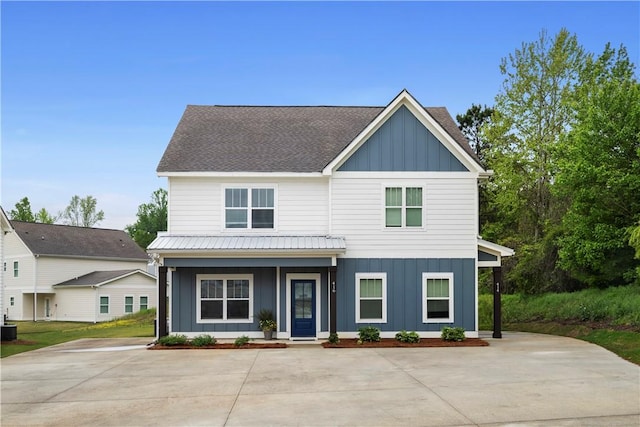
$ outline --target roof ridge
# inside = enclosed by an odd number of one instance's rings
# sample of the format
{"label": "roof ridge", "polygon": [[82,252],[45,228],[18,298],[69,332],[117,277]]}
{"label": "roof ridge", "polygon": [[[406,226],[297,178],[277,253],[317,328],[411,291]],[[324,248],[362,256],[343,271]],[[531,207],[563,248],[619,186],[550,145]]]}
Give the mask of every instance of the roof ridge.
{"label": "roof ridge", "polygon": [[47,223],[27,221],[15,220],[10,219],[9,221],[13,224],[14,223],[29,224],[35,224],[41,226],[53,226],[73,228],[82,229],[103,230],[108,231],[112,231],[127,232],[120,229],[110,228],[92,227],[80,226],[76,226],[68,224],[62,224],[52,223],[54,224]]}
{"label": "roof ridge", "polygon": [[361,105],[363,106],[353,105],[264,105],[242,104],[230,104],[226,105],[216,104],[187,104],[187,107],[220,107],[224,108],[228,107],[233,108],[299,108],[370,108],[374,109],[385,108],[385,106],[375,106],[367,105],[369,106]]}

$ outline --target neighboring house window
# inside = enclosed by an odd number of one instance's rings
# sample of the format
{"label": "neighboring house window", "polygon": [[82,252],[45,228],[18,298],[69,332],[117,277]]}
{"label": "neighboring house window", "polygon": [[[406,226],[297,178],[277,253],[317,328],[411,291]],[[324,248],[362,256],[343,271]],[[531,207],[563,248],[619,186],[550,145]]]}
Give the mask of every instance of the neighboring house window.
{"label": "neighboring house window", "polygon": [[419,187],[385,187],[385,226],[391,228],[416,227],[422,227],[423,219],[423,188]]}
{"label": "neighboring house window", "polygon": [[147,310],[148,308],[148,297],[146,296],[140,296],[140,310]]}
{"label": "neighboring house window", "polygon": [[19,275],[19,263],[18,261],[14,261],[13,266],[13,277],[18,277]]}
{"label": "neighboring house window", "polygon": [[109,314],[109,297],[107,296],[100,296],[100,314]]}
{"label": "neighboring house window", "polygon": [[7,264],[5,261],[3,264],[3,271],[7,272],[6,271],[7,269]]}
{"label": "neighboring house window", "polygon": [[369,322],[386,322],[386,273],[356,273],[356,323]]}
{"label": "neighboring house window", "polygon": [[132,296],[125,296],[125,300],[124,311],[126,313],[133,313],[134,299],[134,297]]}
{"label": "neighboring house window", "polygon": [[206,323],[227,322],[247,323],[252,321],[253,313],[253,279],[252,275],[197,275],[197,315],[198,321]]}
{"label": "neighboring house window", "polygon": [[442,322],[453,322],[454,317],[453,312],[453,273],[423,273],[423,323]]}
{"label": "neighboring house window", "polygon": [[275,209],[273,188],[225,188],[225,228],[262,229],[274,229],[274,213]]}
{"label": "neighboring house window", "polygon": [[10,306],[14,306],[15,304],[15,299],[12,295],[12,297],[10,297]]}

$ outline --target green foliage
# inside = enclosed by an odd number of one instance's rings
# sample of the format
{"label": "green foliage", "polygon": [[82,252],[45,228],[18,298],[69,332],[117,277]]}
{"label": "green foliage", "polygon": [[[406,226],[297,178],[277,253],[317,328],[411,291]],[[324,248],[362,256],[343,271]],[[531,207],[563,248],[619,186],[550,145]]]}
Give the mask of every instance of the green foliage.
{"label": "green foliage", "polygon": [[92,227],[105,219],[103,210],[97,211],[97,201],[93,196],[89,195],[83,198],[82,198],[74,194],[69,204],[62,213],[62,218],[65,223],[69,225],[83,227]]}
{"label": "green foliage", "polygon": [[164,346],[174,346],[185,345],[188,343],[188,339],[185,335],[179,334],[169,335],[161,337],[157,340],[157,343]]}
{"label": "green foliage", "polygon": [[364,342],[376,342],[380,341],[380,329],[372,326],[360,327],[358,333],[359,341]]}
{"label": "green foliage", "polygon": [[460,327],[443,327],[441,333],[441,339],[445,341],[462,341],[466,340],[464,328]]}
{"label": "green foliage", "polygon": [[244,335],[235,339],[234,344],[236,347],[240,347],[245,345],[249,343],[250,339],[248,336]]}
{"label": "green foliage", "polygon": [[259,326],[262,331],[272,331],[277,329],[277,324],[275,320],[274,321],[274,316],[272,311],[267,309],[262,309],[258,314]]}
{"label": "green foliage", "polygon": [[395,335],[395,339],[398,341],[405,343],[417,343],[421,340],[417,332],[413,331],[412,332],[408,332],[404,330],[402,330]]}
{"label": "green foliage", "polygon": [[217,341],[213,336],[205,334],[194,337],[191,341],[190,341],[193,346],[198,347],[202,347],[207,346],[214,345]]}
{"label": "green foliage", "polygon": [[607,286],[633,282],[638,278],[637,269],[640,264],[634,257],[634,250],[629,244],[630,233],[640,219],[640,120],[640,84],[634,76],[635,67],[629,60],[626,50],[622,46],[617,52],[608,45],[602,55],[594,59],[588,58],[580,76],[580,85],[573,98],[573,106],[577,115],[575,123],[560,145],[556,192],[571,201],[563,220],[564,234],[559,240],[560,265],[574,277],[590,286]]}
{"label": "green foliage", "polygon": [[331,333],[329,336],[328,341],[329,343],[334,344],[338,344],[340,341],[339,337],[337,333]]}
{"label": "green foliage", "polygon": [[15,208],[9,211],[8,215],[11,219],[16,221],[31,222],[35,222],[35,217],[32,211],[30,203],[28,197],[25,197],[15,204]]}
{"label": "green foliage", "polygon": [[485,159],[485,154],[488,150],[489,141],[482,135],[482,127],[489,122],[494,112],[493,108],[490,107],[473,104],[464,114],[456,114],[456,119],[459,124],[460,129],[469,142],[469,144],[482,163]]}
{"label": "green foliage", "polygon": [[[604,289],[593,288],[575,292],[555,293],[533,296],[526,296],[521,294],[509,295],[502,295],[502,320],[504,324],[534,322],[582,322],[586,321],[601,322],[615,326],[634,328],[640,330],[640,285],[629,285]],[[479,295],[479,323],[481,329],[492,329],[492,295]]]}
{"label": "green foliage", "polygon": [[139,246],[146,249],[149,244],[156,238],[158,231],[167,231],[167,218],[168,214],[167,203],[167,191],[161,188],[152,193],[152,199],[150,203],[140,205],[138,208],[136,223],[126,226],[125,230]]}

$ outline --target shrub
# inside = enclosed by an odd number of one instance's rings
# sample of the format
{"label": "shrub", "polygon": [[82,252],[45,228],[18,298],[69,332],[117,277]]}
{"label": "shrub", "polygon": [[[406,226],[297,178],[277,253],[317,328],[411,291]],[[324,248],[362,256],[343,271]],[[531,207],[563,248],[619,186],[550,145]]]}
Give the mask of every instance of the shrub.
{"label": "shrub", "polygon": [[359,335],[359,341],[366,342],[380,342],[380,329],[372,326],[367,326],[359,328],[358,337]]}
{"label": "shrub", "polygon": [[462,341],[466,339],[465,332],[464,328],[460,327],[445,327],[442,329],[441,336],[442,340],[447,341]]}
{"label": "shrub", "polygon": [[235,339],[234,344],[234,345],[238,347],[243,346],[249,343],[250,339],[248,336],[244,335]]}
{"label": "shrub", "polygon": [[333,344],[337,344],[341,341],[340,340],[337,333],[331,333],[329,336],[328,341],[329,343]]}
{"label": "shrub", "polygon": [[184,335],[177,334],[175,335],[170,335],[164,336],[158,339],[158,344],[166,346],[173,346],[184,345],[188,343],[188,338]]}
{"label": "shrub", "polygon": [[212,336],[204,334],[205,335],[200,335],[192,339],[191,342],[192,345],[197,347],[201,347],[210,345],[214,345],[217,342],[216,339]]}
{"label": "shrub", "polygon": [[408,332],[404,330],[402,330],[395,335],[396,340],[400,342],[407,343],[417,343],[421,340],[417,332],[413,331],[412,332]]}

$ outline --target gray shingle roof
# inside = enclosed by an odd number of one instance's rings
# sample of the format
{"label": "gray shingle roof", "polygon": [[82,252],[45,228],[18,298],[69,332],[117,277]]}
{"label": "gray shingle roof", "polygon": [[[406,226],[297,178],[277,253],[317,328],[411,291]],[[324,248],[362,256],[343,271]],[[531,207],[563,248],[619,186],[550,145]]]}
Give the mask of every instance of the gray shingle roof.
{"label": "gray shingle roof", "polygon": [[227,251],[231,250],[248,251],[258,250],[263,251],[275,251],[298,250],[340,252],[346,249],[345,238],[332,236],[173,236],[167,235],[158,237],[148,246],[147,251],[178,250],[218,250]]}
{"label": "gray shingle roof", "polygon": [[54,256],[106,258],[146,261],[148,257],[144,250],[137,245],[124,231],[118,230],[80,227],[52,224],[33,223],[17,221],[10,221],[16,232],[20,238],[34,254]]}
{"label": "gray shingle roof", "polygon": [[[384,107],[294,106],[200,106],[188,105],[157,168],[157,172],[319,172],[329,163],[370,123],[386,108]],[[474,153],[446,109],[442,107],[427,107],[426,111],[475,159]]]}
{"label": "gray shingle roof", "polygon": [[53,285],[53,287],[74,287],[93,286],[102,284],[130,274],[138,272],[142,274],[148,274],[138,269],[133,270],[125,270],[103,271],[96,271]]}

